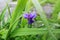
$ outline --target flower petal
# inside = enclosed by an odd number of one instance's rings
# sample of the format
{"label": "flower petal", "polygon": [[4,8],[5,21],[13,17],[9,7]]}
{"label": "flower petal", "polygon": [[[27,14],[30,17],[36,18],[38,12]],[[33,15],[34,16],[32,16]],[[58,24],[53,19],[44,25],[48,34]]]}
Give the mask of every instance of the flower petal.
{"label": "flower petal", "polygon": [[32,24],[34,21],[35,20],[29,19],[28,22],[28,24]]}
{"label": "flower petal", "polygon": [[28,18],[28,13],[24,14],[23,13],[24,18]]}
{"label": "flower petal", "polygon": [[34,11],[30,13],[30,18],[35,18],[36,16],[36,12]]}

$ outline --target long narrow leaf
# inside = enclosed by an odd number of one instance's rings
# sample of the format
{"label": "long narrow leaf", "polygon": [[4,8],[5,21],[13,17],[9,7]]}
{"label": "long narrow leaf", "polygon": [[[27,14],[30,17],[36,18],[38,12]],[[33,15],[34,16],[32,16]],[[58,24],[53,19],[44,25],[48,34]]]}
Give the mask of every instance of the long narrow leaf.
{"label": "long narrow leaf", "polygon": [[[45,28],[20,28],[16,30],[11,33],[11,37],[13,37],[25,35],[34,35],[39,34],[43,34],[49,31]],[[59,33],[60,33],[60,29],[53,29],[52,32],[56,34]]]}

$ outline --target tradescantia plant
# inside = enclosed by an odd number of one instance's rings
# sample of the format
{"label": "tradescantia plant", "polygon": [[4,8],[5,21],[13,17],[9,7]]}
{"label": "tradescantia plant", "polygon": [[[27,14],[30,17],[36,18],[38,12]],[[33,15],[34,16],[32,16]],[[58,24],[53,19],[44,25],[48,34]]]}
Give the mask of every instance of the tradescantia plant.
{"label": "tradescantia plant", "polygon": [[24,14],[24,19],[25,17],[28,21],[28,24],[31,24],[35,21],[32,19],[36,18],[36,12],[32,12],[32,13],[27,14],[29,13]]}
{"label": "tradescantia plant", "polygon": [[[17,4],[14,10],[12,13],[10,13],[10,8],[7,2],[7,5],[2,12],[0,16],[0,40],[60,40],[60,25],[58,21],[60,20],[58,19],[60,16],[58,16],[58,12],[60,11],[58,9],[60,9],[59,7],[60,4],[59,4],[60,0],[57,0],[57,2],[55,2],[55,0],[17,0]],[[50,18],[49,19],[46,16],[42,6],[44,3],[46,4],[47,2],[50,2],[50,3],[53,2],[54,3],[54,7],[53,8],[55,9],[53,10],[52,18]],[[9,16],[10,16],[5,23],[4,16],[5,16],[6,9],[8,9]],[[56,19],[57,21],[54,20]],[[57,14],[57,16],[55,14]],[[35,27],[35,25],[37,26]],[[57,8],[58,7],[58,9]],[[38,27],[38,26],[40,26]],[[33,8],[34,8],[34,9]],[[56,13],[55,12],[56,12]],[[55,13],[55,14],[54,14]],[[42,26],[41,26],[42,25]]]}

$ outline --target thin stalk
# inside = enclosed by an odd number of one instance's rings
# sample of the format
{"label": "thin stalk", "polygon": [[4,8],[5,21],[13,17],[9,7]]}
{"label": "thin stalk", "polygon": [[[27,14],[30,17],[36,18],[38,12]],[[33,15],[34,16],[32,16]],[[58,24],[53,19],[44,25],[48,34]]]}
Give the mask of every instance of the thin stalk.
{"label": "thin stalk", "polygon": [[28,28],[32,28],[32,24],[28,24]]}

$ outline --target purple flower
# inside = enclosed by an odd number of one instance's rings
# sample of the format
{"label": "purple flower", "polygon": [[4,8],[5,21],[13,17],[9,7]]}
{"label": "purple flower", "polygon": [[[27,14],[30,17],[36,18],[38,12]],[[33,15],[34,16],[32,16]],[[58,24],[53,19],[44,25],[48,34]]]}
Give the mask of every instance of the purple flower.
{"label": "purple flower", "polygon": [[36,12],[34,11],[30,13],[27,13],[23,15],[25,19],[26,18],[28,20],[28,24],[31,24],[35,21],[32,19],[36,18]]}

